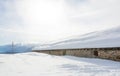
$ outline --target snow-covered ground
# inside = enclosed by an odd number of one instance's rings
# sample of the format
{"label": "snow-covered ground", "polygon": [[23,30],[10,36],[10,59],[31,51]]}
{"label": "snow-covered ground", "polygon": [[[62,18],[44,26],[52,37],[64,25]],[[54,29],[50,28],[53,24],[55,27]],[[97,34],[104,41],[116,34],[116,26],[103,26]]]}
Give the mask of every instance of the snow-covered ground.
{"label": "snow-covered ground", "polygon": [[0,54],[0,76],[120,76],[120,62],[118,62],[107,60],[97,59],[91,58],[93,59],[87,58],[82,58],[70,56],[57,56],[45,54],[40,53],[28,52],[30,53],[13,54]]}
{"label": "snow-covered ground", "polygon": [[46,50],[51,49],[49,50],[54,49],[66,49],[81,48],[93,48],[108,47],[120,47],[120,25],[119,27],[115,27],[111,29],[104,30],[90,33],[78,36],[75,36],[72,38],[61,41],[51,44],[50,44],[46,46],[39,46],[32,49],[34,50],[44,50],[48,49]]}

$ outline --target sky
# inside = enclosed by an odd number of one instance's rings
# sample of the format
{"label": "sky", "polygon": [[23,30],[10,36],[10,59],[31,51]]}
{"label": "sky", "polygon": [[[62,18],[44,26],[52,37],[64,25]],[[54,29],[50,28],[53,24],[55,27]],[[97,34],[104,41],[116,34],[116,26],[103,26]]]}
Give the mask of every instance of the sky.
{"label": "sky", "polygon": [[61,40],[61,39],[68,38],[73,36],[80,35],[91,32],[96,31],[98,31],[110,28],[119,26],[120,24],[120,0],[0,0],[0,45],[7,44],[11,43],[12,41],[16,43],[40,43],[40,44],[44,43],[48,43]]}

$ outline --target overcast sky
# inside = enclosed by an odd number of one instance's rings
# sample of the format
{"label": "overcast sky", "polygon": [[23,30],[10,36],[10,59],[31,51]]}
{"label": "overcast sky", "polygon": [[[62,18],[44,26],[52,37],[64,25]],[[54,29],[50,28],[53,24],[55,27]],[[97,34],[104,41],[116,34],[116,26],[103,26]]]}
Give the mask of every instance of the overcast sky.
{"label": "overcast sky", "polygon": [[113,27],[119,26],[120,24],[120,0],[0,0],[0,44],[7,44],[12,42],[13,41],[17,43],[47,43],[52,41],[56,41],[62,39],[73,36],[80,35],[90,32],[95,31],[97,31],[110,28]]}

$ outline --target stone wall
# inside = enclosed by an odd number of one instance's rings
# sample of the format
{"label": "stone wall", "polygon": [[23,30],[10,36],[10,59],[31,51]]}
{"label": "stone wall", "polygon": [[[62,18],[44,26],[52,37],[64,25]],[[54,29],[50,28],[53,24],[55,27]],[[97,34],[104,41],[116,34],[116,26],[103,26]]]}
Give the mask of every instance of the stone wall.
{"label": "stone wall", "polygon": [[117,61],[120,61],[120,48],[119,47],[116,47],[112,48],[89,48],[75,49],[63,49],[49,50],[33,50],[33,52],[38,52],[45,53],[53,55],[68,55],[82,57],[98,58],[109,59]]}
{"label": "stone wall", "polygon": [[98,56],[99,58],[110,59],[118,61],[120,61],[120,50],[119,50],[113,49],[115,50],[102,50],[98,51]]}

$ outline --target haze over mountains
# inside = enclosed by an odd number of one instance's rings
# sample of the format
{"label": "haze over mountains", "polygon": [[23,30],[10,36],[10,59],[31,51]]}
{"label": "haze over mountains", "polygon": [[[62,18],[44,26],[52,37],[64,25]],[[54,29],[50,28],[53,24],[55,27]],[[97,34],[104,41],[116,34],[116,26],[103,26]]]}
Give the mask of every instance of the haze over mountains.
{"label": "haze over mountains", "polygon": [[36,49],[64,49],[79,48],[89,48],[104,47],[119,47],[120,45],[120,41],[119,43],[120,39],[120,26],[119,26],[117,27],[116,27],[109,29],[101,31],[92,32],[87,34],[75,37],[74,37],[70,39],[58,42],[48,45],[40,47],[33,48]]}
{"label": "haze over mountains", "polygon": [[33,45],[27,45],[23,44],[25,45],[20,44],[16,44],[13,46],[10,44],[6,45],[0,46],[0,53],[10,53],[8,54],[12,53],[10,54],[17,53],[30,52],[31,52],[33,47],[35,46]]}

